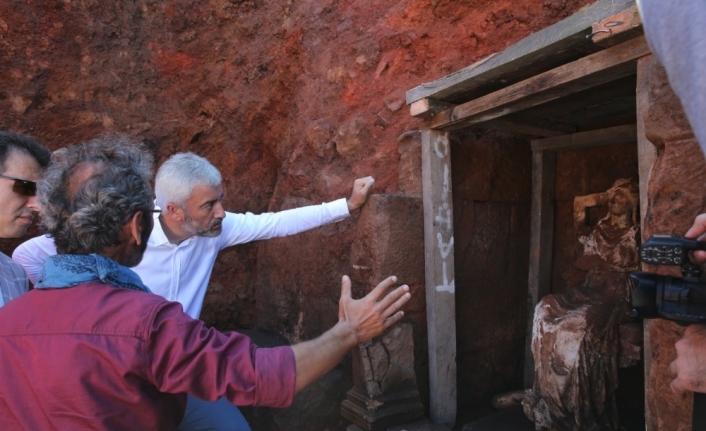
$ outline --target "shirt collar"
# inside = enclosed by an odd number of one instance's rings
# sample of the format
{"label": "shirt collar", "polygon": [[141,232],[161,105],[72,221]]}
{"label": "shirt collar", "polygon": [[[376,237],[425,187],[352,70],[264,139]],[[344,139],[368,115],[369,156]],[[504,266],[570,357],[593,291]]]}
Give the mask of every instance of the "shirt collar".
{"label": "shirt collar", "polygon": [[[155,247],[164,246],[164,245],[177,246],[175,245],[171,245],[163,229],[162,223],[159,218],[160,214],[155,212],[154,217],[154,224],[153,229],[148,241],[148,245]],[[188,243],[199,237],[193,236],[184,240],[180,245]]]}
{"label": "shirt collar", "polygon": [[154,226],[148,241],[148,245],[157,246],[166,245],[170,243],[162,227],[162,223],[159,219],[159,213],[154,213]]}

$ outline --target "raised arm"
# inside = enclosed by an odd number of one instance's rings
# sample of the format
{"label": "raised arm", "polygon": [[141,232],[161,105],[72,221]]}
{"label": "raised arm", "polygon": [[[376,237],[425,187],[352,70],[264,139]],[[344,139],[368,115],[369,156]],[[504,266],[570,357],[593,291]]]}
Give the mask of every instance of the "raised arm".
{"label": "raised arm", "polygon": [[344,276],[342,282],[342,291],[339,303],[339,321],[334,327],[316,339],[300,343],[292,346],[296,363],[296,392],[300,391],[309,384],[333,368],[351,348],[378,335],[402,318],[404,314],[400,309],[410,298],[409,287],[405,285],[400,286],[379,300],[383,293],[397,281],[396,276],[389,277],[376,286],[370,293],[360,300],[354,300],[351,296],[351,282],[348,276]]}
{"label": "raised arm", "polygon": [[272,213],[256,214],[249,213],[241,214],[227,212],[223,224],[223,231],[219,238],[221,249],[238,244],[259,240],[292,235],[307,231],[333,222],[337,222],[348,217],[351,212],[361,207],[365,202],[374,182],[372,177],[355,179],[350,197],[319,205],[311,205]]}
{"label": "raised arm", "polygon": [[574,207],[574,219],[576,224],[582,224],[585,222],[586,208],[603,205],[607,203],[608,199],[608,193],[596,193],[588,195],[575,197],[573,205]]}
{"label": "raised arm", "polygon": [[369,193],[373,186],[375,181],[371,175],[366,177],[357,179],[354,182],[352,192],[350,197],[347,201],[348,208],[349,212],[359,209],[366,201]]}

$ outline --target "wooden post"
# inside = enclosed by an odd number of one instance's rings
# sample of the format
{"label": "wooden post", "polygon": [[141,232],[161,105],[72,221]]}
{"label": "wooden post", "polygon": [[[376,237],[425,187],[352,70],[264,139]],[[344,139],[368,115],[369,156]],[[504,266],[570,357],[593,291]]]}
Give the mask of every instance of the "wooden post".
{"label": "wooden post", "polygon": [[456,370],[456,345],[454,249],[452,208],[450,148],[448,133],[425,129],[422,133],[422,166],[425,246],[425,273],[430,385],[430,419],[434,424],[451,426],[455,424],[457,405]]}
{"label": "wooden post", "polygon": [[534,311],[536,305],[541,298],[549,293],[551,289],[553,236],[554,220],[554,201],[556,170],[556,153],[552,151],[533,151],[531,219],[530,236],[530,255],[528,288],[527,331],[524,376],[525,388],[532,388],[534,376],[534,363],[531,349]]}
{"label": "wooden post", "polygon": [[[637,139],[639,182],[640,214],[640,225],[643,242],[646,238],[645,219],[648,206],[648,187],[650,174],[657,157],[657,148],[646,138],[644,121],[650,106],[650,79],[653,63],[653,56],[649,55],[638,60],[636,89],[637,107]],[[652,347],[650,337],[652,320],[647,319],[643,321],[644,345],[645,403],[645,430],[650,431],[656,431],[658,421],[651,409],[651,404],[647,398],[650,393],[650,372],[653,360]]]}
{"label": "wooden post", "polygon": [[648,183],[652,168],[657,158],[657,148],[646,138],[645,131],[644,119],[648,114],[650,99],[649,93],[650,79],[653,61],[653,56],[649,55],[638,60],[636,92],[637,104],[637,139],[639,182],[640,216],[640,222],[641,232],[645,232],[644,227],[644,221],[648,205]]}

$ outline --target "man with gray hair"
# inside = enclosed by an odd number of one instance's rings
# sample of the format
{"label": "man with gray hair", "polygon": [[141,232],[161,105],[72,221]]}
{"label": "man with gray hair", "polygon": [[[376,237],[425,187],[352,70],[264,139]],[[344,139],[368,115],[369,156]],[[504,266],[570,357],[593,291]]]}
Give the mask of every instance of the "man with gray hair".
{"label": "man with gray hair", "polygon": [[[180,153],[171,157],[160,167],[155,180],[156,205],[161,208],[142,263],[134,269],[155,293],[183,305],[185,312],[195,318],[199,318],[211,273],[219,251],[230,246],[260,240],[297,234],[348,217],[350,213],[363,205],[374,182],[372,176],[355,180],[350,198],[278,212],[255,215],[251,213],[239,214],[224,211],[222,204],[224,193],[220,172],[206,159],[191,153]],[[34,283],[46,258],[56,253],[53,241],[44,235],[21,244],[13,253],[13,259],[23,266],[30,280]]]}
{"label": "man with gray hair", "polygon": [[[279,212],[255,215],[251,213],[239,214],[224,211],[222,204],[224,193],[220,171],[206,159],[191,153],[181,153],[172,156],[160,167],[155,180],[156,205],[162,210],[155,217],[154,228],[148,242],[143,261],[133,269],[153,292],[169,300],[181,303],[186,313],[195,319],[199,318],[211,273],[220,250],[238,244],[259,240],[296,234],[344,218],[363,205],[374,182],[371,176],[355,180],[351,197],[319,205],[303,207]],[[180,425],[180,431],[217,430],[249,430],[249,426],[238,409],[224,399],[211,403],[189,396],[184,422]],[[54,241],[45,235],[22,243],[13,253],[13,259],[24,267],[30,280],[35,284],[45,260],[56,253]]]}
{"label": "man with gray hair", "polygon": [[[50,152],[43,146],[28,136],[14,134],[0,131],[0,238],[18,238],[24,235],[39,208],[36,198],[36,183],[40,176],[42,168],[46,167],[50,159]],[[21,266],[11,260],[4,254],[0,253],[0,306],[28,291],[27,277]]]}
{"label": "man with gray hair", "polygon": [[386,296],[382,294],[397,281],[389,276],[362,300],[352,300],[350,278],[343,276],[338,323],[319,338],[294,345],[267,349],[255,347],[248,338],[238,333],[222,334],[185,314],[180,305],[153,294],[137,274],[126,266],[139,263],[147,247],[154,220],[152,194],[148,183],[152,158],[139,144],[116,143],[109,137],[57,151],[52,158],[52,163],[39,185],[42,223],[55,242],[58,254],[47,258],[34,289],[0,309],[0,430],[90,429],[95,430],[175,430],[183,416],[187,393],[207,401],[225,397],[233,404],[284,407],[290,405],[294,394],[335,366],[350,348],[377,335],[404,316],[400,309],[410,298],[408,286],[399,286]]}

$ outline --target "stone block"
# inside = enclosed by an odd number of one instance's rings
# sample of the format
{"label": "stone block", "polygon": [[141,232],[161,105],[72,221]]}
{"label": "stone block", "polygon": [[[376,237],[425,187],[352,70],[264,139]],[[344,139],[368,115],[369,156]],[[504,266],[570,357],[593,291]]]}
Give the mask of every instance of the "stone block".
{"label": "stone block", "polygon": [[421,402],[417,388],[414,367],[414,347],[412,325],[408,323],[401,323],[390,328],[382,335],[368,342],[359,344],[353,353],[354,388],[347,392],[347,398],[341,405],[341,412],[344,417],[366,431],[383,430],[389,426],[421,418],[424,414],[424,408]]}
{"label": "stone block", "polygon": [[[375,194],[370,196],[361,211],[356,228],[356,238],[351,246],[349,274],[353,282],[354,296],[360,297],[372,290],[377,283],[388,276],[397,275],[399,284],[406,284],[410,287],[411,299],[404,307],[405,317],[402,322],[411,323],[413,328],[412,334],[415,354],[407,359],[412,360],[417,359],[415,363],[401,363],[405,367],[414,368],[417,376],[417,384],[425,402],[427,394],[428,382],[426,314],[426,302],[424,279],[424,252],[423,205],[421,197],[386,194]],[[363,388],[363,384],[358,384],[358,388]]]}
{"label": "stone block", "polygon": [[354,385],[371,397],[376,397],[380,392],[386,392],[400,390],[416,390],[416,377],[414,369],[414,346],[412,324],[402,323],[394,326],[386,331],[383,335],[365,343],[361,343],[353,350]]}

